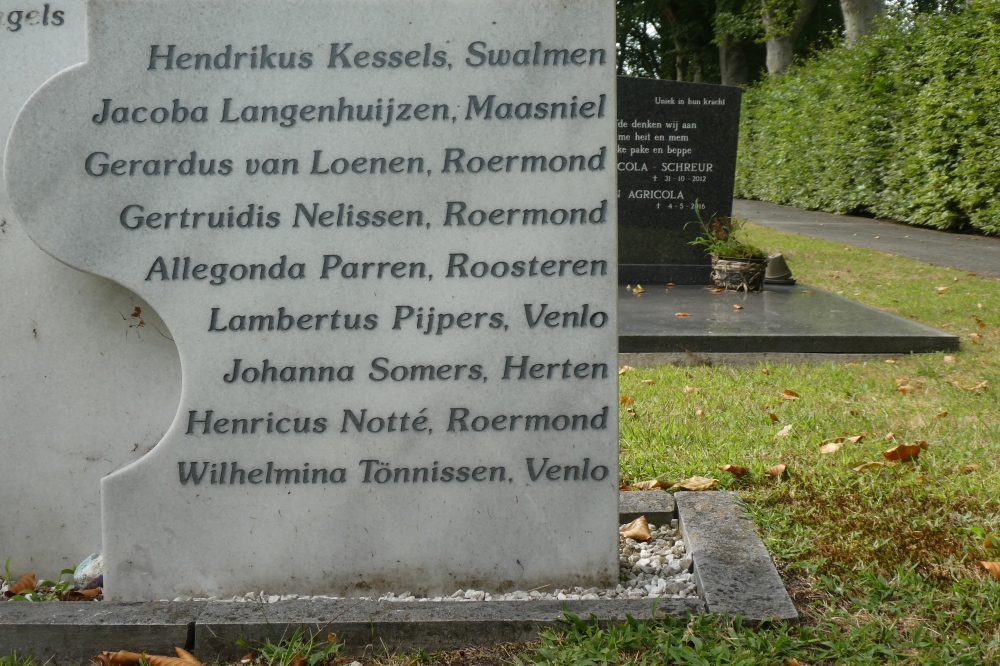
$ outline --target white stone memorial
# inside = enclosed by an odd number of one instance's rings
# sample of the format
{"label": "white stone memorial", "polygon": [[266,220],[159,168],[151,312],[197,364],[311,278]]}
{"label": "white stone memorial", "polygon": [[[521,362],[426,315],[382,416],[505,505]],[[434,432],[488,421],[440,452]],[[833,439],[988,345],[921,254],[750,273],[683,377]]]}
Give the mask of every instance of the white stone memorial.
{"label": "white stone memorial", "polygon": [[101,485],[106,597],[118,600],[241,595],[250,591],[367,596],[388,591],[435,595],[469,587],[492,591],[617,582],[617,460],[615,98],[615,8],[612,0],[225,1],[90,1],[88,61],[48,81],[26,104],[14,125],[5,155],[6,183],[14,210],[37,245],[75,268],[108,278],[136,292],[160,313],[177,345],[183,370],[180,409],[161,443],[137,461],[105,478]]}
{"label": "white stone memorial", "polygon": [[[160,440],[176,412],[180,391],[180,364],[170,334],[157,314],[140,298],[120,285],[66,266],[38,249],[10,210],[0,178],[0,457],[5,475],[0,488],[0,562],[10,557],[13,569],[36,571],[40,577],[53,578],[101,547],[99,483],[102,477],[143,454]],[[6,3],[0,9],[0,153],[20,107],[39,86],[63,69],[86,60],[86,3],[82,0]],[[32,197],[59,197],[58,193],[38,188]]]}

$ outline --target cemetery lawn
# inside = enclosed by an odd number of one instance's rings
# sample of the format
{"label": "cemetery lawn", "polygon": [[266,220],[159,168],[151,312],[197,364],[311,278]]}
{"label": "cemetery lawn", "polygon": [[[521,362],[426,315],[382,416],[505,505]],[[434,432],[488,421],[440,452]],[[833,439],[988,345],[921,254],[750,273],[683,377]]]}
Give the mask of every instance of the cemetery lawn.
{"label": "cemetery lawn", "polygon": [[[621,395],[634,398],[634,417],[621,408],[621,463],[623,484],[655,478],[676,481],[697,475],[720,479],[717,487],[740,492],[804,619],[800,626],[786,625],[755,631],[708,619],[671,623],[652,630],[632,626],[605,633],[579,626],[544,636],[537,659],[555,663],[577,663],[588,655],[606,655],[611,662],[686,664],[784,664],[788,658],[807,664],[1000,664],[1000,584],[978,562],[1000,560],[1000,550],[985,550],[985,538],[1000,527],[1000,281],[869,250],[748,225],[751,241],[771,251],[782,251],[800,281],[961,336],[961,350],[862,363],[635,369],[620,377]],[[866,462],[885,462],[882,451],[922,439],[929,444],[916,461],[853,470]],[[824,439],[865,435],[828,455],[819,452]],[[725,464],[746,466],[750,472],[738,479],[718,467]],[[776,464],[787,464],[787,477],[773,478],[764,472]]]}

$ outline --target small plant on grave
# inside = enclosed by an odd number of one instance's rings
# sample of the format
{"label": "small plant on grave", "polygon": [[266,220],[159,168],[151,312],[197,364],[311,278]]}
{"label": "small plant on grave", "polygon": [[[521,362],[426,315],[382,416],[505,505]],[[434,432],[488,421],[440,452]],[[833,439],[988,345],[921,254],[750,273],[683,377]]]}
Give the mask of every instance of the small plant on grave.
{"label": "small plant on grave", "polygon": [[274,641],[269,638],[262,643],[252,646],[242,639],[237,641],[237,645],[257,654],[255,662],[267,666],[314,666],[322,660],[336,656],[342,646],[337,640],[335,634],[327,633],[326,640],[322,642],[319,629],[314,633],[307,633],[301,626],[296,628],[290,637]]}
{"label": "small plant on grave", "polygon": [[706,253],[718,258],[751,259],[757,259],[762,260],[766,258],[764,251],[745,240],[744,221],[730,216],[714,216],[709,222],[705,222],[696,207],[697,220],[685,224],[685,228],[693,224],[699,225],[701,232],[696,238],[689,242],[690,245],[701,246],[705,248]]}

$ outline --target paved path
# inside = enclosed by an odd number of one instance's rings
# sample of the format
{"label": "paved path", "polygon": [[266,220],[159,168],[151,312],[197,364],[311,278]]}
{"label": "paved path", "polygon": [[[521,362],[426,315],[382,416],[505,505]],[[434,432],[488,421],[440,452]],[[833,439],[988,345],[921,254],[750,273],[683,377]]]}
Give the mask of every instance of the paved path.
{"label": "paved path", "polygon": [[866,247],[979,274],[1000,277],[1000,238],[951,233],[911,226],[891,221],[815,212],[758,201],[735,200],[733,214],[767,227],[847,244]]}

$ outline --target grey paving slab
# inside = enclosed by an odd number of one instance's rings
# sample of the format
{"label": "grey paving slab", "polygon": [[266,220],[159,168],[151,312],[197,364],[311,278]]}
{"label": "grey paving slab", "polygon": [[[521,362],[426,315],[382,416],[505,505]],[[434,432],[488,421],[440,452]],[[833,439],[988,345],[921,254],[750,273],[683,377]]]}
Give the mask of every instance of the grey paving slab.
{"label": "grey paving slab", "polygon": [[[351,600],[282,601],[265,605],[212,603],[202,613],[197,624],[194,653],[203,660],[237,658],[246,652],[235,643],[241,638],[250,642],[290,635],[300,624],[314,632],[333,632],[345,643],[345,653],[358,654],[373,650],[390,652],[412,648],[435,650],[477,645],[534,640],[541,629],[558,625],[567,611],[588,620],[592,615],[602,625],[626,620],[626,614],[642,621],[653,618],[654,606],[651,600],[446,602],[371,602]],[[656,617],[680,617],[705,612],[704,602],[699,599],[659,600],[655,607]]]}
{"label": "grey paving slab", "polygon": [[623,524],[634,520],[641,516],[645,516],[648,522],[658,526],[666,524],[671,520],[676,518],[676,507],[673,495],[662,490],[649,490],[645,491],[628,491],[619,493],[619,522]]}
{"label": "grey paving slab", "polygon": [[733,214],[771,228],[878,250],[979,274],[1000,277],[1000,238],[960,233],[953,233],[906,225],[899,222],[810,211],[759,201],[734,200]]}
{"label": "grey paving slab", "polygon": [[[754,293],[730,292],[713,293],[704,287],[681,285],[669,288],[662,285],[643,285],[645,292],[638,296],[621,287],[619,291],[618,310],[619,353],[748,353],[899,354],[954,350],[960,345],[958,337],[864,305],[807,285],[793,286],[767,285],[763,291]],[[682,312],[691,316],[677,317]]]}
{"label": "grey paving slab", "polygon": [[772,620],[796,620],[798,615],[769,554],[736,494],[729,491],[675,492],[681,532],[686,546],[694,561],[694,571],[700,594],[705,601],[709,612],[732,615],[739,614],[745,623],[756,624]]}
{"label": "grey paving slab", "polygon": [[67,602],[0,602],[0,654],[7,655],[12,649],[23,655],[33,655],[40,664],[51,658],[61,663],[89,663],[91,657],[103,650],[127,649],[131,651],[173,655],[173,647],[190,647],[194,645],[196,619],[205,608],[205,603],[161,603]]}

